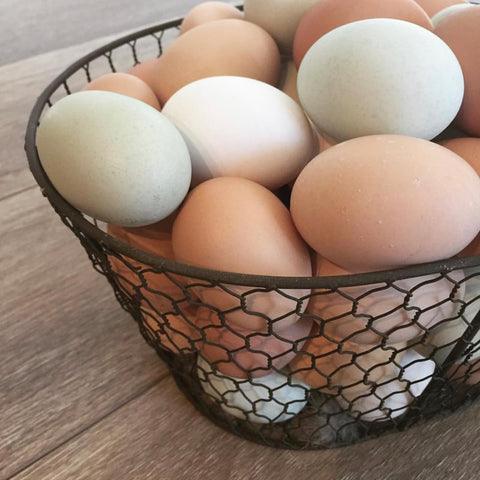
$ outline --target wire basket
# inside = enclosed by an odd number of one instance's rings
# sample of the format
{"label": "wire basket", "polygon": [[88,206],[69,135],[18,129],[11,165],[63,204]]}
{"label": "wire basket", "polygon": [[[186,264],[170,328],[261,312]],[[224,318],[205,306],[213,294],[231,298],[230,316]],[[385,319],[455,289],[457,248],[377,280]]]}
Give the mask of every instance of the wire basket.
{"label": "wire basket", "polygon": [[[28,123],[25,146],[30,168],[42,191],[64,223],[78,238],[96,270],[109,281],[121,306],[132,315],[146,341],[167,364],[179,388],[200,411],[221,427],[252,441],[280,448],[297,449],[320,449],[343,446],[390,432],[400,431],[433,417],[451,412],[477,398],[480,391],[480,256],[457,258],[394,270],[333,277],[279,277],[241,274],[204,269],[176,262],[169,256],[161,257],[134,247],[107,232],[107,227],[80,213],[63,199],[49,181],[41,166],[36,149],[36,131],[44,112],[59,99],[80,89],[93,79],[105,73],[127,70],[142,61],[161,55],[165,47],[177,37],[179,18],[125,36],[79,59],[50,83],[37,100]],[[264,295],[286,305],[283,312],[273,317],[251,306]],[[233,314],[247,315],[263,325],[259,330],[245,332],[230,321]],[[276,323],[294,316],[305,327],[293,336],[275,328]],[[208,300],[214,292],[224,299],[221,306]],[[382,308],[372,308],[378,299],[389,299]],[[405,337],[408,331],[408,343],[392,340]]]}

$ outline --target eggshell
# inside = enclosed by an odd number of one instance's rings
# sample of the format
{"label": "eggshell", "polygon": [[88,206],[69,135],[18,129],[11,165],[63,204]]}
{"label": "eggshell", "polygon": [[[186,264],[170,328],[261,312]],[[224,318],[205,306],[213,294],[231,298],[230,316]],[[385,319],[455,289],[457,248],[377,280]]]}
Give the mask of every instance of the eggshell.
{"label": "eggshell", "polygon": [[430,382],[435,370],[435,362],[425,358],[413,350],[408,349],[400,362],[401,367],[398,371],[397,375],[365,390],[361,395],[357,391],[344,390],[339,396],[335,397],[341,407],[360,420],[370,422],[379,422],[396,418],[405,413],[412,402],[421,395]]}
{"label": "eggshell", "polygon": [[439,144],[460,156],[471,165],[474,170],[480,175],[480,138],[472,137],[459,137],[461,138],[456,138],[440,141]]}
{"label": "eggshell", "polygon": [[[425,331],[443,320],[455,317],[456,313],[464,298],[465,290],[463,271],[459,269],[444,276],[437,274],[398,280],[391,284],[383,283],[346,287],[342,287],[334,291],[327,289],[314,291],[307,308],[307,312],[315,315],[322,324],[323,332],[327,335],[359,343],[372,345],[380,343],[390,344],[408,341],[422,335]],[[317,255],[315,276],[329,276],[346,275],[350,273]]]}
{"label": "eggshell", "polygon": [[435,28],[435,34],[445,42],[451,49],[460,63],[463,73],[465,84],[465,92],[461,107],[455,120],[455,124],[462,130],[472,136],[480,137],[480,91],[479,87],[480,81],[480,65],[478,53],[478,47],[480,43],[480,6],[474,5],[470,8],[465,8],[458,11],[438,22]]}
{"label": "eggshell", "polygon": [[249,374],[252,378],[264,376],[271,373],[272,369],[278,370],[284,367],[295,357],[297,350],[301,349],[312,328],[313,322],[310,318],[300,319],[296,322],[279,333],[271,334],[242,329],[233,325],[226,327],[216,312],[200,306],[195,322],[202,331],[205,339],[201,344],[199,348],[201,355],[218,371],[229,376],[240,378],[246,378]]}
{"label": "eggshell", "polygon": [[184,17],[181,23],[179,30],[180,35],[193,28],[199,25],[212,21],[231,18],[238,19],[243,19],[243,13],[234,6],[220,1],[205,1],[200,3],[191,9]]}
{"label": "eggshell", "polygon": [[299,67],[297,85],[300,100],[306,112],[319,130],[339,141],[372,134],[401,134],[430,140],[444,130],[456,116],[462,102],[464,88],[462,70],[456,57],[450,48],[435,34],[415,24],[401,20],[385,18],[377,18],[353,22],[334,29],[320,38],[308,51]]}
{"label": "eggshell", "polygon": [[283,0],[279,2],[278,0],[244,0],[245,19],[258,25],[265,29],[276,41],[282,51],[289,52],[292,50],[294,36],[301,18],[304,14],[318,0]]}
{"label": "eggshell", "polygon": [[59,100],[46,112],[37,130],[37,145],[40,161],[54,187],[74,207],[99,220],[123,226],[140,226],[157,222],[171,214],[180,204],[188,191],[191,178],[191,164],[188,149],[181,135],[176,128],[161,112],[138,100],[115,93],[103,91],[84,91],[71,94]]}
{"label": "eggshell", "polygon": [[117,72],[105,74],[93,80],[86,85],[82,90],[95,90],[108,91],[125,95],[135,98],[159,110],[160,110],[160,106],[159,102],[151,88],[142,80],[136,76],[128,73],[123,73]]}
{"label": "eggshell", "polygon": [[[194,323],[198,307],[194,304],[187,303],[192,294],[183,291],[179,284],[179,279],[173,274],[166,275],[154,272],[150,266],[124,256],[109,255],[110,268],[116,273],[115,280],[122,291],[135,298],[140,303],[143,320],[144,333],[164,348],[174,353],[191,353],[196,350],[195,343],[202,338]],[[174,216],[170,216],[163,221],[146,227],[128,228],[108,224],[107,232],[112,236],[136,248],[164,258],[173,259],[170,231]]]}
{"label": "eggshell", "polygon": [[202,340],[201,332],[194,323],[193,324],[198,306],[186,304],[181,308],[180,313],[165,313],[161,314],[157,311],[144,306],[141,309],[143,321],[140,327],[144,335],[153,342],[154,345],[160,345],[160,347],[174,354],[191,354],[196,352]]}
{"label": "eggshell", "polygon": [[218,401],[222,409],[235,417],[254,423],[275,423],[287,421],[299,413],[305,406],[308,399],[309,387],[300,381],[289,378],[277,371],[258,379],[238,379],[215,372],[207,361],[199,355],[197,362],[197,373],[203,390],[214,399]]}
{"label": "eggshell", "polygon": [[188,31],[176,39],[164,52],[158,60],[155,72],[156,79],[154,90],[162,105],[180,88],[192,82],[203,78],[221,75],[241,76],[251,78],[275,85],[278,81],[280,70],[280,55],[275,42],[270,35],[261,28],[253,23],[237,19],[225,19],[203,24]]}
{"label": "eggshell", "polygon": [[393,268],[400,266],[439,260],[455,255],[468,245],[480,230],[480,179],[471,166],[463,159],[447,149],[432,142],[412,137],[392,135],[375,135],[357,138],[336,145],[322,152],[307,165],[297,179],[292,191],[290,208],[295,225],[304,239],[317,253],[352,273]]}
{"label": "eggshell", "polygon": [[137,77],[144,81],[153,91],[153,86],[155,82],[155,67],[159,58],[151,58],[135,65],[126,72]]}
{"label": "eggshell", "polygon": [[465,0],[416,0],[416,3],[422,8],[423,8],[429,17],[432,17],[439,12],[444,9],[453,5],[469,3]]}
{"label": "eggshell", "polygon": [[469,3],[456,3],[440,10],[431,17],[432,24],[435,28],[439,22],[456,12],[460,10],[474,6]]}
{"label": "eggshell", "polygon": [[[172,234],[172,244],[175,257],[178,261],[200,267],[230,272],[264,275],[293,276],[310,276],[312,271],[309,250],[295,229],[288,210],[276,196],[264,187],[249,180],[238,177],[219,177],[202,183],[190,192],[174,222]],[[306,308],[305,296],[311,292],[307,289],[275,289],[222,284],[214,285],[208,282],[198,282],[195,292],[203,302],[223,313],[227,323],[251,330],[278,331],[297,322],[298,314]]]}
{"label": "eggshell", "polygon": [[372,18],[392,18],[411,22],[429,30],[433,30],[433,26],[427,14],[414,0],[364,0],[360,2],[356,0],[317,0],[306,12],[301,19],[295,34],[293,48],[293,56],[295,63],[298,67],[309,48],[321,37],[330,31],[340,26],[356,21]]}
{"label": "eggshell", "polygon": [[309,338],[289,365],[289,370],[294,376],[307,384],[312,388],[318,389],[326,393],[335,395],[342,391],[348,389],[350,393],[357,392],[362,392],[373,383],[380,383],[386,378],[390,378],[397,372],[400,359],[406,346],[404,343],[392,346],[373,345],[361,345],[351,342],[338,340],[320,333],[320,328],[317,324]]}
{"label": "eggshell", "polygon": [[300,105],[300,100],[298,95],[297,86],[297,77],[298,75],[297,68],[292,60],[290,60],[283,63],[278,84],[277,87],[285,93],[296,102]]}
{"label": "eggshell", "polygon": [[[410,346],[424,356],[432,358],[442,368],[455,346],[461,343],[462,347],[453,363],[446,373],[446,377],[469,384],[477,383],[480,378],[478,370],[480,357],[480,331],[472,331],[471,327],[475,329],[474,319],[480,308],[480,267],[472,267],[465,270],[465,293],[458,318],[442,322],[431,329],[417,342]],[[462,338],[466,334],[470,339],[466,343]]]}
{"label": "eggshell", "polygon": [[173,122],[182,134],[189,149],[192,163],[192,187],[212,177],[229,176],[241,176],[257,182],[272,190],[278,188],[294,179],[315,154],[316,141],[309,122],[300,106],[287,95],[271,85],[250,78],[230,76],[218,76],[195,81],[176,92],[164,105],[163,114]]}

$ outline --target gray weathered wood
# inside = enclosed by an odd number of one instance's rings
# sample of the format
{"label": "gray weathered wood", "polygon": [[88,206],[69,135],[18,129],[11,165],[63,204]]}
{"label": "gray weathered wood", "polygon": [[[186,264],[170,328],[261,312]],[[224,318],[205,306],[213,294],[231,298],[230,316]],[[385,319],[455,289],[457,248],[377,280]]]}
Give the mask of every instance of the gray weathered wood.
{"label": "gray weathered wood", "polygon": [[324,480],[450,480],[459,479],[472,480],[476,478],[480,456],[478,449],[469,443],[478,430],[480,415],[480,404],[441,421],[431,422],[424,426],[344,448],[324,451],[299,451],[277,450],[246,441],[221,429],[199,414],[179,393],[170,376],[145,393],[116,411],[111,415],[17,476],[14,480],[34,480],[51,477],[57,480],[75,480],[123,478],[143,480],[173,480],[182,479],[203,480],[286,479],[309,480],[313,478]]}
{"label": "gray weathered wood", "polygon": [[80,244],[62,223],[36,187],[0,202],[0,236],[1,240],[0,269],[2,344],[0,351],[1,413],[0,428],[0,476],[8,476],[98,420],[166,374],[166,368],[152,349],[146,345],[131,317],[120,308],[104,278],[93,270]]}

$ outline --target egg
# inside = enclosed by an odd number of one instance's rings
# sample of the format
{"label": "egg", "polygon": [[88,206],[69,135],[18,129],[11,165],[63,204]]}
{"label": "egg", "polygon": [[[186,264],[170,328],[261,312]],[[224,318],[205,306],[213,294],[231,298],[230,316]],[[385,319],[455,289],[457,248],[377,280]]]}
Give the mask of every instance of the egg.
{"label": "egg", "polygon": [[[176,261],[200,267],[243,274],[285,276],[311,276],[312,270],[309,250],[294,227],[289,211],[275,195],[264,187],[252,181],[239,177],[219,177],[204,182],[191,191],[185,200],[174,222],[172,233],[172,245]],[[278,332],[296,322],[306,306],[306,296],[310,293],[310,289],[277,289],[224,284],[217,285],[204,281],[199,281],[193,290],[203,302],[224,315],[226,323],[250,330]]]}
{"label": "egg", "polygon": [[[191,293],[182,289],[181,284],[177,276],[173,274],[156,273],[151,267],[138,261],[125,256],[112,254],[108,256],[110,267],[115,274],[114,279],[121,290],[139,303],[144,334],[165,349],[174,353],[191,353],[196,350],[195,342],[199,342],[202,338],[200,332],[194,324],[198,307],[194,303],[190,304]],[[171,228],[174,214],[166,219],[148,227],[127,228],[109,224],[107,230],[108,234],[119,240],[140,250],[165,258],[173,260],[173,253],[171,243]]]}
{"label": "egg", "polygon": [[288,364],[295,356],[297,351],[303,346],[312,328],[313,321],[308,318],[300,319],[296,322],[279,333],[272,334],[246,330],[232,325],[226,326],[217,313],[211,309],[200,307],[196,315],[195,323],[202,331],[204,338],[199,347],[200,354],[219,372],[229,376],[238,378],[261,377],[271,373],[272,369],[279,370]]}
{"label": "egg", "polygon": [[293,50],[293,58],[298,68],[303,58],[312,45],[321,37],[333,29],[351,22],[372,18],[392,18],[411,22],[429,30],[433,30],[433,26],[427,14],[414,0],[364,0],[360,2],[356,0],[318,0],[309,8],[300,21],[294,37]]}
{"label": "egg", "polygon": [[223,410],[235,417],[254,423],[275,423],[287,421],[299,413],[307,403],[309,392],[309,387],[298,380],[292,379],[279,372],[275,372],[258,379],[237,379],[214,371],[209,363],[199,355],[197,362],[197,372],[202,388],[207,394],[218,402]]}
{"label": "egg", "polygon": [[294,36],[300,20],[304,14],[318,0],[283,0],[280,2],[277,0],[244,0],[245,19],[262,27],[275,39],[280,48],[284,52],[290,52],[292,49]]}
{"label": "egg", "polygon": [[153,91],[153,86],[155,82],[155,67],[157,63],[158,59],[156,58],[152,58],[138,63],[130,68],[127,73],[128,73],[137,77],[144,81]]}
{"label": "egg", "polygon": [[188,149],[179,131],[161,112],[142,102],[124,95],[103,91],[83,91],[71,94],[57,101],[44,115],[37,130],[37,147],[40,161],[49,179],[60,195],[74,207],[88,215],[102,221],[123,226],[140,226],[154,223],[167,217],[180,205],[188,191],[191,178],[191,164]]}
{"label": "egg", "polygon": [[466,0],[415,0],[418,5],[423,8],[429,17],[433,17],[436,14],[442,10],[453,5],[458,5],[458,4],[462,5],[468,3]]}
{"label": "egg", "polygon": [[465,8],[454,13],[438,22],[434,30],[435,34],[445,42],[453,52],[461,65],[465,83],[465,91],[463,101],[459,112],[455,119],[455,125],[471,136],[480,137],[480,90],[478,86],[480,82],[480,63],[478,57],[478,45],[480,45],[480,6],[473,4],[471,8]]}
{"label": "egg", "polygon": [[200,3],[187,12],[180,25],[179,31],[180,35],[197,26],[212,21],[231,18],[238,19],[243,19],[243,14],[239,9],[232,5],[219,1],[205,1]]}
{"label": "egg", "polygon": [[345,390],[335,398],[341,407],[358,420],[370,422],[381,422],[396,418],[405,413],[414,400],[421,395],[430,382],[435,370],[435,362],[425,358],[410,348],[405,353],[401,360],[397,375],[368,388],[362,393],[355,391]]}
{"label": "egg", "polygon": [[297,69],[293,61],[290,60],[283,63],[277,88],[278,88],[285,93],[296,102],[300,105],[300,100],[298,95],[297,86],[297,75],[298,77]]}
{"label": "egg", "polygon": [[459,137],[461,138],[456,138],[440,141],[439,144],[457,154],[470,164],[475,171],[480,175],[480,138],[474,137]]}
{"label": "egg", "polygon": [[348,389],[350,393],[361,392],[374,383],[380,383],[386,378],[390,378],[398,369],[399,362],[407,344],[389,345],[361,345],[343,340],[335,339],[329,335],[320,334],[320,328],[318,324],[303,347],[298,349],[298,353],[289,365],[289,370],[294,376],[310,386],[325,393],[335,395]]}
{"label": "egg", "polygon": [[135,98],[159,110],[160,110],[160,105],[158,100],[151,88],[142,80],[137,76],[126,73],[114,72],[116,73],[111,73],[105,74],[93,80],[86,85],[82,90],[93,90],[108,91],[125,95]]}
{"label": "egg", "polygon": [[480,228],[480,178],[467,162],[449,150],[432,142],[412,137],[393,135],[375,135],[357,138],[337,144],[324,151],[307,164],[293,186],[290,203],[292,217],[296,227],[303,238],[318,254],[352,273],[385,269],[449,258],[461,251],[475,238]]}
{"label": "egg", "polygon": [[465,8],[469,8],[475,6],[470,3],[456,3],[440,10],[431,17],[432,24],[435,28],[439,22],[456,12]]}
{"label": "egg", "polygon": [[272,190],[279,188],[294,179],[316,153],[316,141],[309,122],[300,106],[287,95],[271,85],[250,78],[231,76],[218,76],[198,80],[182,88],[171,97],[164,106],[163,113],[181,132],[189,149],[192,163],[192,187],[210,178],[224,176],[241,176],[259,183]]}
{"label": "egg", "polygon": [[[316,316],[315,320],[322,325],[322,331],[329,336],[363,344],[372,345],[384,343],[388,345],[408,341],[423,335],[426,330],[447,319],[454,318],[464,298],[465,290],[464,274],[462,270],[456,270],[445,275],[435,274],[397,280],[391,283],[382,283],[343,287],[337,290],[325,289],[314,290],[306,311]],[[317,255],[315,276],[334,276],[349,275],[350,273]]]}
{"label": "egg", "polygon": [[430,140],[444,130],[456,116],[462,103],[464,88],[462,70],[454,53],[437,35],[422,27],[402,20],[383,18],[376,18],[353,22],[334,29],[317,40],[304,57],[298,71],[297,87],[301,103],[308,115],[319,130],[339,141],[361,136],[376,134],[398,134],[417,137]]}
{"label": "egg", "polygon": [[280,70],[280,55],[276,43],[266,31],[253,23],[237,19],[224,19],[202,24],[188,31],[176,39],[164,52],[158,60],[155,70],[155,79],[154,90],[162,105],[180,88],[196,80],[209,77],[221,75],[241,76],[254,79],[274,85],[278,82]]}

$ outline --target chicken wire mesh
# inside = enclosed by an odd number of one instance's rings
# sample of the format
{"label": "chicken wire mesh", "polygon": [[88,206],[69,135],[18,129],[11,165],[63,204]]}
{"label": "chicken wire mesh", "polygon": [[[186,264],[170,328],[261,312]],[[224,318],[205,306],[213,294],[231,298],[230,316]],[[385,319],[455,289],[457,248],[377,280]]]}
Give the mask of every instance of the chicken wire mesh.
{"label": "chicken wire mesh", "polygon": [[480,258],[475,256],[387,271],[336,277],[271,277],[212,271],[174,262],[168,234],[160,240],[162,256],[131,246],[125,230],[100,224],[76,211],[56,192],[41,167],[35,145],[37,128],[45,110],[61,98],[79,90],[93,79],[105,73],[125,71],[144,60],[158,56],[177,37],[180,18],[125,36],[83,57],[68,68],[45,89],[34,106],[27,129],[25,146],[31,170],[42,190],[62,220],[81,242],[95,269],[109,281],[121,306],[132,315],[146,341],[168,365],[177,385],[199,410],[220,426],[252,441],[280,448],[315,449],[337,447],[405,428],[466,405],[478,397],[480,386]]}

